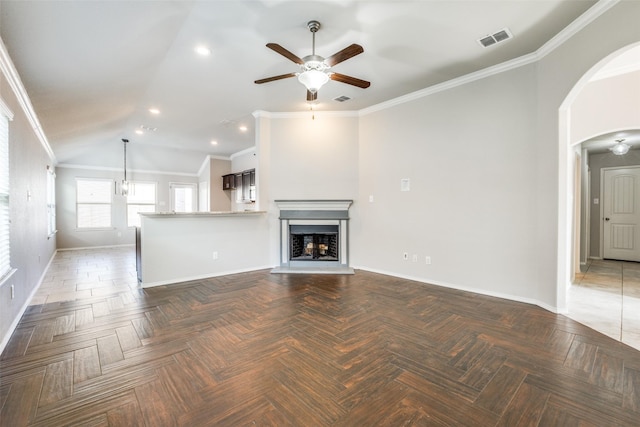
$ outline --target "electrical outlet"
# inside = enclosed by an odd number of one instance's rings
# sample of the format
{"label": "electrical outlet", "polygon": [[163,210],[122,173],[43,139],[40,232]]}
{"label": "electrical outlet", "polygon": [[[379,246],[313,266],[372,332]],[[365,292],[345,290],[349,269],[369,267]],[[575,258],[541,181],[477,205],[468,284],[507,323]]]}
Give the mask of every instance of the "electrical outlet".
{"label": "electrical outlet", "polygon": [[214,251],[212,255],[212,259],[215,260],[219,259],[218,258],[218,252],[216,251]]}
{"label": "electrical outlet", "polygon": [[404,252],[403,255],[403,260],[406,260],[404,261],[408,260],[409,255],[408,252]]}
{"label": "electrical outlet", "polygon": [[430,256],[426,256],[425,259],[426,266],[427,265],[431,265],[431,258]]}
{"label": "electrical outlet", "polygon": [[418,260],[418,255],[416,254],[415,253],[412,257],[412,262],[417,262]]}

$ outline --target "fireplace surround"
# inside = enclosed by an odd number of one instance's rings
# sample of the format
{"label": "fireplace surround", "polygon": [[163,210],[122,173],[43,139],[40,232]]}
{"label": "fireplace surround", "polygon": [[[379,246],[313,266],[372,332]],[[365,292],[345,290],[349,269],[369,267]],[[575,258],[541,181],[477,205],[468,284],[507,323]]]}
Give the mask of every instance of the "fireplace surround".
{"label": "fireplace surround", "polygon": [[348,248],[348,230],[349,210],[352,200],[276,200],[275,202],[279,209],[280,231],[279,266],[272,270],[273,273],[296,273],[353,274],[353,269],[349,267]]}

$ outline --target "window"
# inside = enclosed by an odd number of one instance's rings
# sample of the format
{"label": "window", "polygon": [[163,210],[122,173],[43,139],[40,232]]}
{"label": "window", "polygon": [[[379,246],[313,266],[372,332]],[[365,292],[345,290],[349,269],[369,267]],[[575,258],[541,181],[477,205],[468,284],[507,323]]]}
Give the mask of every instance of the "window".
{"label": "window", "polygon": [[0,98],[0,279],[11,271],[10,260],[10,220],[9,197],[10,182],[9,171],[9,134],[8,123],[13,117],[11,112]]}
{"label": "window", "polygon": [[141,221],[139,212],[156,212],[156,192],[157,184],[154,182],[129,182],[129,191],[127,197],[127,225],[130,227],[137,226],[137,227],[141,226]]}
{"label": "window", "polygon": [[76,180],[77,192],[77,205],[76,209],[77,217],[77,228],[110,228],[112,223],[112,204],[113,184],[113,180],[97,179],[89,179],[79,178]]}
{"label": "window", "polygon": [[196,203],[196,184],[171,183],[170,186],[172,211],[187,213],[195,211]]}
{"label": "window", "polygon": [[55,179],[56,175],[51,166],[47,166],[47,190],[46,194],[47,200],[47,217],[48,221],[47,225],[48,235],[49,237],[53,236],[56,232],[56,208],[55,185]]}

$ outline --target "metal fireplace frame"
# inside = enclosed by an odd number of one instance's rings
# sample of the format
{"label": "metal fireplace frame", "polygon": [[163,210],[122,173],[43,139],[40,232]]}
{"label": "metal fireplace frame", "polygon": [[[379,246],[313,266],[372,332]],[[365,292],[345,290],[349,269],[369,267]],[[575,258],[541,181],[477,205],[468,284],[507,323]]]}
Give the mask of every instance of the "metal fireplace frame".
{"label": "metal fireplace frame", "polygon": [[[349,249],[348,234],[349,208],[353,201],[349,200],[276,200],[275,202],[280,210],[279,216],[280,224],[280,238],[279,257],[280,265],[271,271],[273,273],[297,273],[354,274],[353,270],[349,265]],[[290,253],[291,244],[290,237],[290,225],[303,225],[307,226],[322,225],[338,225],[338,261],[303,260],[291,260]]]}

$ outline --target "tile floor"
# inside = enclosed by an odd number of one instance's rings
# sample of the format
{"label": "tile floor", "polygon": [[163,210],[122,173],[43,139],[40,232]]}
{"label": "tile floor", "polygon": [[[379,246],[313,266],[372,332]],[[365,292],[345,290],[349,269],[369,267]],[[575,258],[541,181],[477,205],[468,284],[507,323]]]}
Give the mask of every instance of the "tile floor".
{"label": "tile floor", "polygon": [[[606,335],[640,350],[640,263],[614,261],[590,260],[584,272],[580,273],[569,292],[569,317]],[[59,251],[55,256],[38,291],[30,304],[35,305],[92,298],[132,290],[138,288],[135,267],[135,255],[133,247],[120,247],[65,251]]]}
{"label": "tile floor", "polygon": [[65,251],[58,251],[51,263],[40,287],[29,305],[47,304],[64,301],[71,301],[113,294],[122,291],[129,291],[138,287],[135,262],[135,251],[133,246],[121,246],[123,247],[102,248]]}
{"label": "tile floor", "polygon": [[568,317],[639,350],[640,350],[640,263],[608,260],[590,260],[584,271],[577,276],[574,285],[569,289]]}

